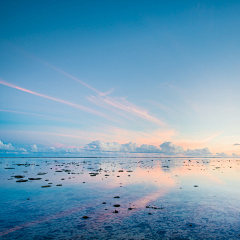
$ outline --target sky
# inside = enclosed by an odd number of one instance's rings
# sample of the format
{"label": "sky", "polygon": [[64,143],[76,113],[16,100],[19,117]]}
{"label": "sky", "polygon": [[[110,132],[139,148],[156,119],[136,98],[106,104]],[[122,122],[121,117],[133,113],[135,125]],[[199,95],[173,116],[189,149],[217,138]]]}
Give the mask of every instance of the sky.
{"label": "sky", "polygon": [[137,154],[189,156],[240,156],[240,151],[240,67],[240,1],[194,1],[156,1],[152,0],[146,1],[117,1],[72,1],[45,1],[9,0],[0,2],[0,156],[21,155],[27,156],[52,154],[58,156],[66,154],[85,155]]}

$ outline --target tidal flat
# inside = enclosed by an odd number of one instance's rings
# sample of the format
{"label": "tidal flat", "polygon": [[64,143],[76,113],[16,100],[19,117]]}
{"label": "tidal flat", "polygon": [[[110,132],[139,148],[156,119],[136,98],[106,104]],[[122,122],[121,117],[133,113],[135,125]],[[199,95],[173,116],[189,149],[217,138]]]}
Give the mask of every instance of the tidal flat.
{"label": "tidal flat", "polygon": [[36,240],[45,239],[181,239],[240,239],[240,159],[234,158],[54,158],[1,158],[0,163],[0,239],[32,239]]}

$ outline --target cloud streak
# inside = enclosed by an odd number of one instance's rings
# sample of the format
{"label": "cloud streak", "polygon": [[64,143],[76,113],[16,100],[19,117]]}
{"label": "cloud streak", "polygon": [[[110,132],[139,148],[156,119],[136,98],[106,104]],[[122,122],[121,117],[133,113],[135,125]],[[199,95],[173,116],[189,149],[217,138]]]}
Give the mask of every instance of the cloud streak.
{"label": "cloud streak", "polygon": [[[101,103],[114,108],[135,116],[139,118],[144,119],[162,126],[166,127],[168,125],[162,121],[161,121],[155,117],[151,116],[147,111],[140,108],[134,104],[129,102],[130,101],[122,100],[121,99],[121,103],[119,100],[116,100],[108,96],[100,96],[98,97],[92,97],[87,99],[91,100],[94,103],[100,105]],[[120,116],[122,114],[118,112],[117,112]]]}
{"label": "cloud streak", "polygon": [[30,115],[44,117],[44,115],[32,113],[25,112],[17,111],[10,110],[0,109],[0,111],[5,112],[14,113],[21,114]]}
{"label": "cloud streak", "polygon": [[63,100],[49,96],[32,91],[18,86],[8,82],[4,81],[1,78],[0,80],[0,84],[13,88],[18,90],[32,94],[43,98],[48,99],[53,101],[62,103],[76,108],[92,114],[108,119],[110,118],[106,115],[102,113],[91,109],[80,105],[76,104]]}
{"label": "cloud streak", "polygon": [[[147,120],[151,122],[153,122],[161,126],[166,126],[166,124],[155,117],[151,116],[146,110],[143,110],[131,103],[125,101],[124,103],[116,100],[106,95],[112,92],[112,89],[109,91],[105,93],[102,92],[83,81],[76,77],[60,69],[55,66],[44,61],[32,55],[27,53],[30,56],[35,59],[39,61],[43,64],[62,74],[79,83],[98,94],[99,96],[98,102],[99,101],[100,101],[107,105],[109,105],[113,107],[131,114],[136,116]],[[92,103],[97,103],[96,99],[92,99]]]}
{"label": "cloud streak", "polygon": [[[115,99],[108,96],[107,95],[111,93],[113,91],[112,89],[104,93],[93,87],[85,82],[74,76],[51,64],[29,53],[24,50],[17,47],[17,49],[27,55],[27,56],[40,62],[44,65],[49,67],[58,72],[79,83],[84,86],[98,94],[98,101],[97,103],[96,99],[87,98],[90,100],[94,103],[98,105],[99,105],[99,101],[106,105],[108,105],[118,110],[123,111],[128,114],[147,120],[156,124],[160,126],[165,127],[167,126],[167,124],[155,117],[150,115],[147,111],[142,109],[138,107],[132,103],[125,101],[126,102],[119,101]],[[125,115],[118,111],[112,111],[115,113],[129,119],[129,116]]]}

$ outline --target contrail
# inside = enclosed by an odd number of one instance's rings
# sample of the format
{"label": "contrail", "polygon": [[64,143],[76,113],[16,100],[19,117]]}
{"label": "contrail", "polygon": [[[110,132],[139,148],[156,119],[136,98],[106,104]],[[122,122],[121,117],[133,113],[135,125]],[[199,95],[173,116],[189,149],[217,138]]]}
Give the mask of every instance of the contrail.
{"label": "contrail", "polygon": [[16,131],[19,132],[25,133],[38,134],[49,135],[58,136],[72,138],[80,139],[87,140],[85,139],[89,140],[93,140],[92,139],[84,137],[80,137],[75,135],[65,134],[58,133],[44,132],[28,131]]}
{"label": "contrail", "polygon": [[13,113],[22,114],[31,115],[45,117],[44,115],[32,113],[25,112],[17,111],[10,110],[0,109],[0,111]]}
{"label": "contrail", "polygon": [[48,63],[41,60],[40,60],[42,63],[61,73],[66,76],[76,81],[95,92],[99,95],[101,100],[106,104],[111,105],[111,106],[122,110],[138,116],[148,120],[156,123],[163,126],[165,126],[167,125],[158,119],[148,114],[147,111],[143,111],[135,107],[131,106],[126,106],[126,105],[119,102],[110,97],[106,96],[107,95],[103,93],[79,79],[64,71]]}
{"label": "contrail", "polygon": [[109,119],[106,115],[94,110],[88,108],[77,104],[72,103],[67,101],[52,97],[35,92],[18,86],[8,82],[4,81],[1,78],[0,80],[0,84],[16,89],[20,90],[21,91],[29,93],[43,98],[49,99],[53,101],[59,102],[82,110],[86,112],[88,112],[95,115],[101,116],[101,117]]}
{"label": "contrail", "polygon": [[[100,97],[100,101],[101,101],[105,104],[110,106],[121,110],[134,115],[141,118],[155,123],[161,126],[167,127],[167,124],[152,116],[146,111],[142,110],[130,103],[126,103],[124,104],[110,97],[106,96],[106,93],[100,92],[100,91],[81,80],[64,71],[49,63],[44,61],[41,59],[19,48],[16,48],[21,51],[25,54],[34,59],[49,67],[62,74],[81,84],[91,90],[98,94]],[[122,114],[118,113],[116,113],[120,115]]]}
{"label": "contrail", "polygon": [[88,88],[97,93],[101,96],[105,94],[103,93],[102,93],[93,87],[89,85],[81,80],[77,78],[62,70],[48,63],[41,60],[40,60],[42,63],[61,73],[66,76],[78,82]]}
{"label": "contrail", "polygon": [[39,114],[26,112],[18,111],[4,109],[0,109],[0,112],[5,112],[17,114],[29,115],[41,117],[45,118],[50,119],[61,121],[77,122],[79,122],[79,121],[66,118],[61,118],[45,115]]}

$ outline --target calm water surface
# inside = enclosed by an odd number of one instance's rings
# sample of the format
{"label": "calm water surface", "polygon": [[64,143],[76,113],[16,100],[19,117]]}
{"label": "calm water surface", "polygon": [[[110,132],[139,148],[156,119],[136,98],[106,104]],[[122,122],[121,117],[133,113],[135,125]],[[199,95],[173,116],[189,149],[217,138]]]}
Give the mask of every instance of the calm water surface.
{"label": "calm water surface", "polygon": [[[185,158],[166,158],[162,159],[152,158],[126,158],[46,159],[2,158],[0,162],[0,239],[137,239],[240,239],[240,159],[199,158],[195,159]],[[29,181],[23,182],[15,182],[21,179]],[[32,178],[42,178],[39,180],[30,180]],[[16,178],[19,174],[24,178]],[[48,185],[52,187],[42,187]],[[87,216],[86,220],[83,216]]]}

